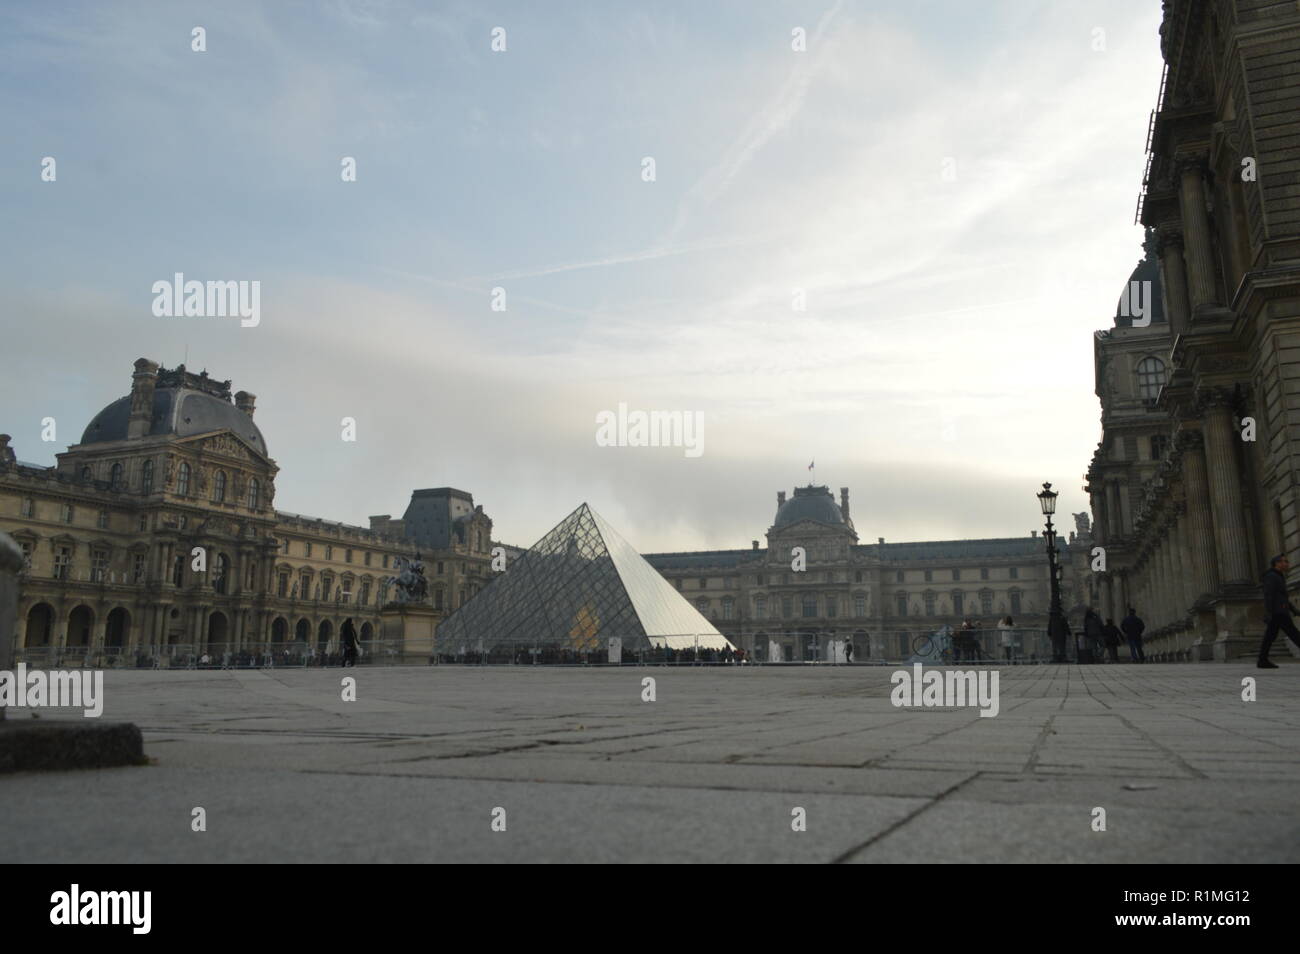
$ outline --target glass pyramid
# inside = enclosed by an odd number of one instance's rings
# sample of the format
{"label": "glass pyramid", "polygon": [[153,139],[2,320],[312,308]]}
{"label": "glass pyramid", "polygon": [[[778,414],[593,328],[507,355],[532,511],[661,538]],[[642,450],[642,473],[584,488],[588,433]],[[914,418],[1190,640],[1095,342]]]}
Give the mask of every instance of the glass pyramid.
{"label": "glass pyramid", "polygon": [[440,623],[435,634],[435,653],[446,660],[478,655],[493,661],[563,661],[583,657],[598,661],[607,655],[610,638],[619,637],[621,653],[648,654],[656,650],[721,649],[729,645],[727,639],[595,512],[583,503],[480,592]]}

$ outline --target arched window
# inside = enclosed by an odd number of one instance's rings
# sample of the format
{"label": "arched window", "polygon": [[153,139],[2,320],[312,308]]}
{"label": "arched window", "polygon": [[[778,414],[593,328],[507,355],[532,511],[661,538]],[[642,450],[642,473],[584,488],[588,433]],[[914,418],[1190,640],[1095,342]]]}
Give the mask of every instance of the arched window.
{"label": "arched window", "polygon": [[250,510],[257,510],[260,505],[260,485],[257,478],[252,478],[249,485],[248,506]]}
{"label": "arched window", "polygon": [[190,488],[191,469],[188,463],[183,462],[179,465],[177,483],[177,494],[180,496],[188,496]]}
{"label": "arched window", "polygon": [[93,479],[93,474],[91,466],[83,466],[81,473],[82,480],[89,481]]}
{"label": "arched window", "polygon": [[114,463],[111,468],[110,477],[110,486],[114,489],[121,489],[122,485],[123,471],[123,467],[121,463]]}
{"label": "arched window", "polygon": [[1139,397],[1145,402],[1152,403],[1158,398],[1161,389],[1166,382],[1165,364],[1158,357],[1150,356],[1143,359],[1136,368]]}
{"label": "arched window", "polygon": [[224,471],[219,470],[215,473],[212,502],[221,503],[225,500],[227,478]]}
{"label": "arched window", "polygon": [[153,476],[154,466],[152,460],[146,460],[142,467],[142,493],[147,495],[151,493],[153,488]]}
{"label": "arched window", "polygon": [[227,592],[227,584],[230,562],[228,557],[224,554],[219,554],[215,562],[212,583],[213,588],[217,593],[224,594]]}

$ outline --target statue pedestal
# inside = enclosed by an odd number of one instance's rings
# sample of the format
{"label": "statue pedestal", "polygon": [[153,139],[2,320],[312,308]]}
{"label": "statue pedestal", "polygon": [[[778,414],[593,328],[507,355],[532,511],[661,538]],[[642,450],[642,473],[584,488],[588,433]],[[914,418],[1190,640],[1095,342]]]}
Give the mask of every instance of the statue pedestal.
{"label": "statue pedestal", "polygon": [[390,603],[381,610],[384,639],[400,641],[400,658],[404,664],[427,664],[433,652],[435,630],[443,613],[423,603]]}

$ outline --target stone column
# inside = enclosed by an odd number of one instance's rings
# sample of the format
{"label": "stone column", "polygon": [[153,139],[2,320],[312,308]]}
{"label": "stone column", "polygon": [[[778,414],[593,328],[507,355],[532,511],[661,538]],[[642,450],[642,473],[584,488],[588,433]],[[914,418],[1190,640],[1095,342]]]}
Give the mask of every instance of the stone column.
{"label": "stone column", "polygon": [[1161,272],[1163,281],[1163,292],[1164,312],[1170,328],[1171,336],[1176,337],[1188,327],[1188,313],[1186,276],[1183,255],[1183,236],[1178,224],[1161,225],[1158,234]]}
{"label": "stone column", "polygon": [[1106,505],[1105,509],[1108,520],[1108,536],[1112,540],[1123,535],[1124,531],[1119,497],[1119,487],[1116,481],[1110,480],[1105,484],[1106,496]]}
{"label": "stone column", "polygon": [[1125,596],[1125,579],[1122,574],[1114,573],[1111,578],[1112,602],[1114,609],[1114,617],[1117,626],[1127,613],[1127,608]]}
{"label": "stone column", "polygon": [[1198,392],[1197,399],[1205,420],[1204,434],[1217,561],[1222,583],[1253,583],[1247,551],[1247,539],[1243,515],[1243,503],[1235,444],[1239,441],[1232,422],[1232,395],[1223,388],[1206,388]]}
{"label": "stone column", "polygon": [[1191,575],[1196,599],[1215,593],[1218,586],[1218,566],[1205,457],[1203,435],[1198,431],[1183,431],[1178,438],[1184,454],[1188,540],[1187,548],[1191,556]]}
{"label": "stone column", "polygon": [[1193,317],[1206,308],[1218,304],[1211,236],[1205,202],[1205,195],[1203,179],[1205,164],[1201,157],[1180,159],[1177,164],[1180,185],[1179,194],[1185,246],[1184,252],[1191,313]]}

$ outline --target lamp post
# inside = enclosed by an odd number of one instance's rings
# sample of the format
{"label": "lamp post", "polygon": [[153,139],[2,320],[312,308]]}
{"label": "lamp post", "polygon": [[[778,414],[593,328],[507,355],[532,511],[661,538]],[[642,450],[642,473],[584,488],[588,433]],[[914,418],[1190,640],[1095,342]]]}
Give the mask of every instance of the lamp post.
{"label": "lamp post", "polygon": [[1050,578],[1050,600],[1048,633],[1052,643],[1054,664],[1067,662],[1065,646],[1068,631],[1062,610],[1060,595],[1060,569],[1057,559],[1058,552],[1055,544],[1056,536],[1052,521],[1058,494],[1051,490],[1051,482],[1044,482],[1042,491],[1037,494],[1046,522],[1045,536]]}

